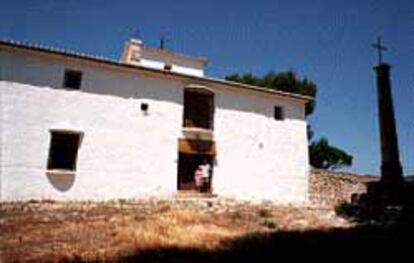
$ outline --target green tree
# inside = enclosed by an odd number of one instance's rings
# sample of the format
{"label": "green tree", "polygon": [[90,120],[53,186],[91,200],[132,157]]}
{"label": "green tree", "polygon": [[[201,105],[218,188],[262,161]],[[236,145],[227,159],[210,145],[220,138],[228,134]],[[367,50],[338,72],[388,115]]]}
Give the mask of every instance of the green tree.
{"label": "green tree", "polygon": [[351,166],[352,164],[353,157],[344,151],[334,146],[330,145],[328,139],[324,137],[316,141],[312,142],[309,146],[309,151],[310,163],[313,167],[317,168],[326,169],[335,169],[340,168],[344,166]]}
{"label": "green tree", "polygon": [[[289,70],[289,71],[278,73],[271,71],[262,77],[255,76],[251,73],[241,74],[243,75],[236,74],[232,74],[225,77],[226,80],[257,86],[264,87],[269,89],[282,91],[289,92],[312,97],[313,98],[316,96],[317,88],[316,84],[306,79],[299,79],[293,70]],[[314,110],[315,106],[315,100],[313,100],[306,105],[306,113],[307,115],[311,114]]]}
{"label": "green tree", "polygon": [[[271,71],[263,76],[256,76],[251,73],[241,74],[232,74],[225,77],[225,80],[263,87],[274,90],[299,94],[311,97],[313,100],[308,103],[305,110],[307,116],[313,113],[316,105],[316,103],[314,99],[317,93],[317,85],[306,78],[300,79],[292,69],[288,71],[278,73]],[[334,169],[352,165],[352,156],[337,147],[330,145],[327,139],[323,137],[317,141],[312,141],[313,131],[309,125],[307,126],[308,140],[311,142],[309,146],[309,155],[311,165],[316,168],[329,169]]]}

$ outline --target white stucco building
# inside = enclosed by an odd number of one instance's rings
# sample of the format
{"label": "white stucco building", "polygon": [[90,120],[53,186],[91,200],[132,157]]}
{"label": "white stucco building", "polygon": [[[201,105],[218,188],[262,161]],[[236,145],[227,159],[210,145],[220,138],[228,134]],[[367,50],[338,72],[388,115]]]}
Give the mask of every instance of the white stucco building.
{"label": "white stucco building", "polygon": [[8,41],[0,41],[0,201],[40,199],[71,200],[104,200],[122,198],[141,198],[149,196],[172,196],[198,191],[193,178],[195,167],[205,160],[212,165],[209,182],[202,188],[203,192],[230,198],[279,201],[285,203],[301,203],[307,201],[308,179],[308,158],[305,107],[308,97],[269,90],[257,87],[206,77],[204,73],[206,59],[184,55],[161,49],[145,47],[140,40],[132,39],[126,43],[120,61],[55,49]]}

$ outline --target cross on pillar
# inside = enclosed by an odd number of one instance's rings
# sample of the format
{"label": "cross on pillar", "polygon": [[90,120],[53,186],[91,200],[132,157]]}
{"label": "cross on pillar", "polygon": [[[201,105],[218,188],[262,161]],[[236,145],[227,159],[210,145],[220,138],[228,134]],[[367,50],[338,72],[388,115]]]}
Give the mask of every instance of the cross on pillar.
{"label": "cross on pillar", "polygon": [[381,38],[380,35],[377,39],[377,43],[372,44],[372,46],[378,50],[379,64],[382,64],[382,51],[387,51],[387,48],[381,44]]}
{"label": "cross on pillar", "polygon": [[377,43],[372,45],[374,48],[378,49],[379,59],[379,64],[374,68],[377,74],[378,109],[379,117],[381,160],[381,181],[387,183],[394,184],[398,184],[403,181],[402,173],[402,169],[399,157],[399,153],[397,136],[395,118],[392,97],[390,75],[390,66],[386,63],[382,63],[382,51],[388,50],[381,43],[381,37],[378,36]]}
{"label": "cross on pillar", "polygon": [[131,35],[131,37],[139,39],[141,39],[141,34],[139,29],[138,29],[134,30],[134,31]]}

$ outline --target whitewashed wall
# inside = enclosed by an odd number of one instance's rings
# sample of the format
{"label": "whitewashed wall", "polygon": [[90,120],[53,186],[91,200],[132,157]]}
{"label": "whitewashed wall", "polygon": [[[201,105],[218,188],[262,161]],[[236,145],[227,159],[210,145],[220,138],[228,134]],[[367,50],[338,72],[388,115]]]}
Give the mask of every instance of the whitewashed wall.
{"label": "whitewashed wall", "polygon": [[[176,64],[172,64],[172,68],[171,71],[187,75],[199,76],[203,76],[204,72],[202,68],[195,68],[185,65]],[[156,69],[160,70],[164,70],[164,67],[166,63],[162,61],[156,61],[148,59],[142,58],[137,65]]]}
{"label": "whitewashed wall", "polygon": [[204,76],[204,63],[197,59],[193,59],[189,57],[163,50],[160,50],[156,48],[152,48],[142,47],[142,56],[139,63],[140,65],[162,70],[164,69],[164,64],[168,63],[172,65],[171,71],[180,73],[188,75],[200,76]]}
{"label": "whitewashed wall", "polygon": [[[217,192],[233,197],[248,199],[268,199],[283,202],[306,202],[308,186],[308,156],[306,128],[306,122],[304,122],[304,108],[301,104],[285,100],[276,99],[269,97],[260,97],[242,96],[243,92],[238,91],[216,90],[216,105],[218,109],[216,115],[215,137],[218,145],[218,163],[213,183]],[[283,106],[285,113],[285,121],[276,121],[273,117],[275,105]]]}
{"label": "whitewashed wall", "polygon": [[[116,198],[136,198],[151,195],[171,195],[177,191],[177,139],[182,136],[182,105],[184,84],[177,80],[157,79],[95,66],[80,66],[69,61],[55,61],[0,51],[1,67],[0,97],[1,101],[1,200],[54,199],[68,200],[79,199],[102,200]],[[304,119],[303,105],[295,101],[232,88],[217,87],[213,85],[216,106],[214,136],[217,142],[218,156],[213,181],[214,192],[221,196],[249,199],[270,199],[282,202],[303,202],[307,200],[307,158],[306,123]],[[84,134],[78,154],[77,171],[75,176],[49,176],[45,174],[50,140],[49,129],[58,127],[82,130]],[[65,90],[61,88],[64,68],[74,68],[84,71],[81,91]],[[273,108],[275,104],[284,106],[287,118],[281,122],[273,120]],[[149,112],[146,116],[140,112],[140,102],[149,103]]]}

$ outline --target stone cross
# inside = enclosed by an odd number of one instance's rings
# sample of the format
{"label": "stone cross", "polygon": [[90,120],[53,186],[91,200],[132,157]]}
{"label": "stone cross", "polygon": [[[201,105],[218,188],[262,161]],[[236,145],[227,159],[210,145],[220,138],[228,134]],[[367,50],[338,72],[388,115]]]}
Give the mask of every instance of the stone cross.
{"label": "stone cross", "polygon": [[381,44],[381,37],[380,35],[377,39],[377,43],[372,44],[372,46],[378,50],[379,64],[383,63],[382,62],[382,51],[387,51],[387,48]]}
{"label": "stone cross", "polygon": [[132,38],[137,39],[141,39],[141,34],[139,29],[138,29],[134,30],[134,32],[129,36]]}

